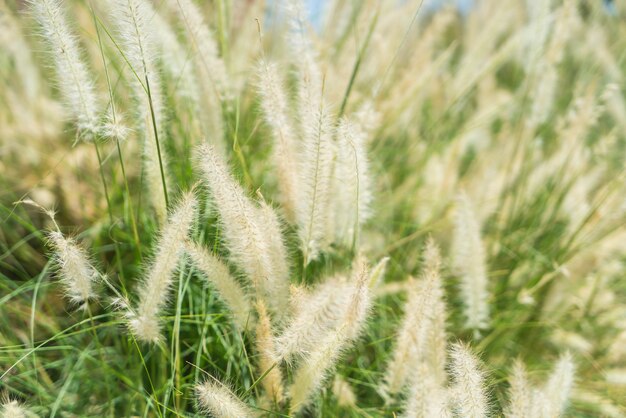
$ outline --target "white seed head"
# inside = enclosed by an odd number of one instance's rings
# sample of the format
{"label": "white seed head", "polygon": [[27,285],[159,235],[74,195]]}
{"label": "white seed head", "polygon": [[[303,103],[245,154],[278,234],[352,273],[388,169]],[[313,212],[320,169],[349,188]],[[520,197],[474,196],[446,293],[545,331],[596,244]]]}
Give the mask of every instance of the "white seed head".
{"label": "white seed head", "polygon": [[258,207],[246,194],[242,188],[232,177],[226,165],[212,146],[202,145],[199,149],[199,165],[204,175],[205,181],[213,197],[213,202],[219,213],[225,243],[229,251],[229,258],[244,271],[253,284],[258,297],[264,298],[272,313],[283,314],[286,306],[289,289],[286,255],[279,223],[271,207],[267,206]]}
{"label": "white seed head", "polygon": [[88,140],[93,139],[99,129],[98,112],[98,102],[92,77],[82,59],[78,41],[66,21],[66,17],[60,0],[30,0],[32,12],[40,26],[42,37],[49,47],[55,66],[57,80],[61,94],[66,105],[75,121],[79,137]]}
{"label": "white seed head", "polygon": [[372,191],[366,145],[366,133],[363,128],[344,118],[340,121],[337,131],[337,152],[333,180],[332,200],[334,205],[335,240],[347,246],[358,245],[360,234],[360,228],[371,216]]}
{"label": "white seed head", "polygon": [[196,386],[196,394],[199,405],[202,409],[216,418],[251,418],[255,416],[251,409],[242,401],[237,397],[226,387],[219,383],[208,380]]}
{"label": "white seed head", "polygon": [[53,231],[48,234],[48,239],[54,250],[54,261],[58,269],[58,274],[61,282],[65,290],[66,296],[74,303],[81,304],[95,297],[93,286],[99,276],[98,272],[93,266],[85,250],[78,245],[74,239],[65,237],[59,231]]}
{"label": "white seed head", "polygon": [[130,328],[139,339],[146,342],[158,342],[161,338],[159,319],[159,311],[168,304],[170,288],[173,283],[174,274],[184,250],[184,244],[187,239],[193,223],[197,202],[192,192],[183,196],[171,214],[166,224],[162,229],[161,234],[157,242],[154,258],[147,270],[139,288],[139,303],[136,311],[130,314]]}
{"label": "white seed head", "polygon": [[485,329],[489,322],[488,286],[486,266],[486,256],[480,230],[480,225],[468,196],[463,193],[457,199],[457,209],[453,239],[453,270],[460,277],[461,291],[466,319],[466,327],[475,331]]}
{"label": "white seed head", "polygon": [[251,305],[250,301],[243,288],[231,274],[227,266],[217,257],[212,254],[205,248],[195,243],[187,242],[184,247],[192,262],[203,274],[207,281],[217,292],[220,299],[222,300],[232,313],[236,324],[241,330],[245,329],[246,325],[250,320]]}
{"label": "white seed head", "polygon": [[5,402],[0,410],[2,418],[26,418],[27,416],[26,410],[20,404],[20,403],[14,400],[10,400]]}
{"label": "white seed head", "polygon": [[470,418],[483,418],[488,416],[489,410],[488,398],[486,392],[484,375],[480,368],[479,360],[472,354],[469,348],[461,344],[454,344],[450,352],[451,362],[450,369],[454,384],[453,388],[454,404],[455,408],[458,412],[459,416]]}

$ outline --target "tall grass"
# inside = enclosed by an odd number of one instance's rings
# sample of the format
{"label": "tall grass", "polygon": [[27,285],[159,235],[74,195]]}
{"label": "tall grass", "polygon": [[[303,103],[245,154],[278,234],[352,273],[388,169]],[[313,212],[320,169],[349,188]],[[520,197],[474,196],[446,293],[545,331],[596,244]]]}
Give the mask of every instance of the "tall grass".
{"label": "tall grass", "polygon": [[624,154],[626,121],[623,5],[611,16],[600,2],[479,0],[466,15],[451,7],[425,7],[422,2],[328,1],[319,19],[312,19],[300,1],[91,0],[8,0],[0,4],[0,409],[2,417],[253,417],[593,417],[626,416],[626,287],[624,277],[626,230]]}

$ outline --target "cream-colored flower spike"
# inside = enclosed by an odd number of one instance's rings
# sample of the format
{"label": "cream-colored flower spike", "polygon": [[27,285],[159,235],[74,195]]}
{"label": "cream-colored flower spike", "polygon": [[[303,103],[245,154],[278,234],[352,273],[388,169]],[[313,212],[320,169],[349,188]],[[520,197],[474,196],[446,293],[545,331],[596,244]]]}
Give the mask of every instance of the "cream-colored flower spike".
{"label": "cream-colored flower spike", "polygon": [[535,402],[535,404],[540,406],[539,416],[551,418],[557,418],[563,415],[574,383],[575,366],[572,357],[570,353],[566,353],[561,356],[547,382],[540,392],[543,396],[540,397],[541,402]]}
{"label": "cream-colored flower spike", "polygon": [[150,3],[145,0],[116,0],[106,3],[117,26],[120,46],[125,58],[130,66],[127,75],[136,104],[136,116],[138,131],[141,135],[143,151],[143,166],[145,181],[149,191],[148,197],[160,224],[164,223],[167,216],[167,210],[164,190],[167,186],[168,178],[168,160],[163,146],[164,134],[163,124],[165,118],[163,110],[162,86],[156,63],[157,42],[151,21],[154,15],[154,11]]}
{"label": "cream-colored flower spike", "polygon": [[264,118],[272,133],[273,141],[272,157],[275,168],[281,195],[281,200],[287,219],[291,222],[295,221],[295,208],[297,204],[296,194],[297,190],[297,152],[296,135],[289,116],[289,103],[276,64],[266,62],[262,60],[259,64],[259,74],[258,89],[260,97],[260,102]]}
{"label": "cream-colored flower spike", "polygon": [[430,372],[430,369],[426,363],[421,363],[417,375],[419,376],[411,386],[408,393],[408,398],[402,418],[428,418],[432,417],[443,418],[453,417],[449,407],[448,391],[437,380],[436,376]]}
{"label": "cream-colored flower spike", "polygon": [[8,401],[3,404],[0,410],[0,416],[3,418],[26,418],[27,416],[26,410],[16,401],[12,400],[13,401]]}
{"label": "cream-colored flower spike", "polygon": [[231,311],[235,321],[240,330],[244,330],[251,319],[251,303],[243,288],[231,274],[228,268],[219,258],[212,254],[205,248],[196,243],[188,242],[184,246],[192,262],[203,274],[211,285],[217,292],[219,297]]}
{"label": "cream-colored flower spike", "polygon": [[193,224],[197,202],[192,192],[188,192],[181,199],[171,214],[166,224],[162,229],[161,234],[157,242],[154,258],[147,270],[139,287],[139,303],[135,311],[130,314],[130,327],[134,335],[139,339],[146,342],[158,342],[161,338],[159,319],[159,313],[169,300],[170,288],[173,283],[174,275],[184,250],[184,244],[187,239]]}
{"label": "cream-colored flower spike", "polygon": [[93,79],[81,57],[78,41],[67,24],[61,1],[57,0],[32,0],[30,4],[34,15],[40,26],[42,37],[50,48],[55,65],[60,92],[75,122],[79,136],[87,140],[93,139],[99,129],[98,112],[98,102],[94,86]]}
{"label": "cream-colored flower spike", "polygon": [[329,332],[339,326],[346,313],[354,286],[343,277],[334,277],[317,286],[310,294],[301,295],[298,303],[294,304],[295,312],[289,324],[277,338],[276,345],[277,360],[291,361],[313,351],[323,337]]}
{"label": "cream-colored flower spike", "polygon": [[334,155],[333,128],[328,106],[323,99],[323,89],[322,74],[317,61],[317,56],[311,41],[306,32],[307,22],[305,7],[301,0],[289,0],[285,2],[287,18],[291,29],[290,46],[293,61],[297,69],[298,93],[298,111],[299,133],[302,139],[298,152],[297,204],[295,210],[295,215],[305,264],[317,258],[332,242],[332,238],[331,182]]}
{"label": "cream-colored flower spike", "polygon": [[337,327],[319,339],[317,343],[308,356],[304,358],[300,366],[296,371],[289,392],[291,399],[291,414],[295,414],[307,405],[315,394],[321,387],[335,366],[343,351],[358,338],[365,324],[371,303],[371,295],[368,285],[368,269],[364,260],[359,259],[355,264],[352,282],[353,286],[349,293],[349,301],[342,319]]}
{"label": "cream-colored flower spike", "polygon": [[520,360],[516,360],[513,366],[512,373],[509,379],[510,386],[509,393],[509,403],[505,411],[505,416],[508,418],[533,418],[533,390],[528,380],[527,372],[523,364]]}
{"label": "cream-colored flower spike", "polygon": [[489,405],[486,391],[484,374],[480,368],[480,362],[470,350],[469,347],[459,344],[454,344],[450,352],[451,362],[451,373],[454,384],[452,388],[453,403],[460,416],[466,418],[483,418],[489,415]]}
{"label": "cream-colored flower spike", "polygon": [[207,381],[196,386],[196,394],[200,408],[216,418],[250,418],[255,417],[254,412],[242,401],[231,392],[228,388],[217,382]]}
{"label": "cream-colored flower spike", "polygon": [[318,109],[311,109],[311,113],[306,116],[311,122],[303,127],[303,138],[299,154],[296,218],[305,264],[317,258],[321,252],[329,246],[332,240],[331,231],[329,227],[333,221],[331,217],[331,180],[334,152],[334,145],[332,141],[332,125],[328,111],[322,103]]}
{"label": "cream-colored flower spike", "polygon": [[58,274],[66,295],[73,303],[82,304],[95,297],[93,286],[100,274],[93,266],[86,252],[74,239],[65,237],[60,231],[53,231],[48,234],[48,238],[54,250],[54,261],[58,269]]}
{"label": "cream-colored flower spike", "polygon": [[337,130],[337,151],[333,179],[332,199],[334,207],[335,240],[349,247],[353,245],[358,247],[361,227],[371,216],[371,205],[372,197],[370,173],[366,145],[366,133],[364,128],[345,118],[340,121]]}
{"label": "cream-colored flower spike", "polygon": [[350,408],[355,408],[357,400],[356,395],[350,384],[344,379],[340,375],[336,375],[334,381],[333,380],[332,392],[337,401],[340,406]]}
{"label": "cream-colored flower spike", "polygon": [[271,325],[270,318],[264,303],[261,301],[257,302],[258,321],[256,329],[256,344],[259,357],[259,361],[258,366],[260,375],[266,374],[261,383],[270,405],[281,403],[284,397],[283,381],[279,365],[274,363],[275,355],[274,338]]}
{"label": "cream-colored flower spike", "polygon": [[[435,353],[434,348],[446,350],[445,325],[445,306],[443,300],[443,286],[439,271],[441,260],[438,249],[430,238],[424,252],[424,266],[420,281],[413,280],[414,285],[409,291],[408,299],[405,306],[405,315],[396,340],[396,346],[392,355],[392,359],[387,368],[385,388],[389,394],[399,393],[411,380],[411,376],[421,368],[423,363],[428,362],[429,373],[436,383],[443,384],[441,373],[445,373],[445,359],[440,357],[440,353]],[[443,322],[443,330],[434,330],[435,322],[438,326]],[[419,380],[414,384],[420,384]]]}
{"label": "cream-colored flower spike", "polygon": [[481,228],[480,223],[476,216],[469,197],[462,192],[458,197],[457,202],[455,225],[453,238],[452,259],[454,272],[460,277],[461,296],[464,306],[464,311],[466,318],[466,328],[474,330],[477,336],[480,330],[487,328],[489,321],[489,306],[488,301],[489,297],[486,262],[486,256],[481,236]]}
{"label": "cream-colored flower spike", "polygon": [[258,207],[246,194],[240,185],[235,181],[221,157],[212,146],[205,144],[199,147],[198,162],[213,198],[213,202],[219,213],[225,243],[229,251],[229,257],[246,275],[253,283],[257,296],[266,300],[269,309],[279,316],[283,314],[288,300],[289,288],[286,254],[278,221],[269,205]]}
{"label": "cream-colored flower spike", "polygon": [[194,58],[201,77],[208,77],[212,84],[214,89],[222,100],[229,99],[231,89],[225,63],[219,55],[218,47],[214,37],[199,7],[195,5],[192,0],[169,0],[169,7],[177,12],[188,36],[189,43],[195,53]]}

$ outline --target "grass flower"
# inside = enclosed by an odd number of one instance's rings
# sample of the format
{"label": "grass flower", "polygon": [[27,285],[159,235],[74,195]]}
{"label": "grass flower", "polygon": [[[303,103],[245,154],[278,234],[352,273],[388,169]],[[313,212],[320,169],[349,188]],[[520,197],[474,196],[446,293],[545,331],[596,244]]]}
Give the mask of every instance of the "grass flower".
{"label": "grass flower", "polygon": [[226,418],[237,417],[246,418],[255,416],[251,409],[239,399],[226,387],[218,383],[207,381],[196,386],[196,394],[200,408],[213,416],[217,418]]}
{"label": "grass flower", "polygon": [[32,0],[30,3],[33,14],[40,26],[42,37],[50,49],[55,66],[57,81],[60,91],[68,109],[76,124],[79,137],[88,140],[93,140],[99,129],[99,108],[97,96],[93,82],[93,78],[81,56],[78,40],[67,23],[64,9],[60,0]]}
{"label": "grass flower", "polygon": [[227,266],[217,257],[212,254],[206,249],[195,243],[189,242],[185,244],[185,250],[193,264],[201,271],[213,289],[215,289],[220,298],[230,310],[236,323],[242,331],[250,321],[251,307],[251,303],[243,288],[231,274]]}
{"label": "grass flower", "polygon": [[190,192],[183,196],[164,226],[157,242],[154,257],[152,262],[146,271],[139,288],[139,303],[135,310],[130,317],[130,328],[137,338],[146,342],[157,342],[162,338],[159,321],[159,311],[168,304],[170,289],[173,283],[173,277],[184,251],[184,246],[193,224],[197,203],[194,194]]}
{"label": "grass flower", "polygon": [[158,48],[152,21],[154,14],[152,7],[146,0],[116,0],[109,5],[111,16],[117,26],[120,46],[126,60],[130,67],[128,76],[136,104],[137,131],[141,134],[143,153],[143,165],[150,202],[160,223],[164,223],[167,216],[167,204],[168,160],[163,144],[165,132],[163,127],[165,119],[163,107],[162,88],[160,78],[155,61]]}
{"label": "grass flower", "polygon": [[204,145],[199,148],[198,164],[213,198],[213,202],[219,213],[225,242],[229,252],[229,259],[244,271],[253,284],[258,297],[265,298],[271,311],[281,314],[288,292],[288,270],[278,221],[269,206],[258,207],[245,193],[232,177],[223,161],[212,146]]}
{"label": "grass flower", "polygon": [[480,229],[480,224],[474,213],[471,203],[467,195],[463,194],[458,196],[453,242],[453,268],[460,278],[460,288],[463,302],[465,306],[466,327],[477,333],[488,326],[489,320],[489,307],[488,300],[489,296],[486,266],[486,257]]}
{"label": "grass flower", "polygon": [[53,248],[54,260],[58,270],[58,274],[66,295],[72,303],[83,304],[96,296],[94,289],[94,285],[101,274],[95,269],[86,252],[74,239],[66,237],[58,231],[51,231],[48,235],[49,242]]}
{"label": "grass flower", "polygon": [[454,407],[460,416],[471,418],[481,418],[489,415],[489,404],[485,384],[485,378],[480,366],[479,361],[469,349],[469,348],[460,344],[456,344],[451,347],[450,355],[451,359],[450,370],[454,383],[452,388],[454,400]]}

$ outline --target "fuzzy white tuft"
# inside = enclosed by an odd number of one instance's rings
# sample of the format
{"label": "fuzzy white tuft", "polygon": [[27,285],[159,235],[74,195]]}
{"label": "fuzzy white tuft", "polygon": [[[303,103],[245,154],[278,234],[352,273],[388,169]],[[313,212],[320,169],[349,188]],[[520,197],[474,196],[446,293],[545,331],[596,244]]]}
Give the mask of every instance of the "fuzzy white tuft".
{"label": "fuzzy white tuft", "polygon": [[410,388],[408,395],[408,400],[402,418],[423,418],[438,417],[442,418],[453,417],[449,408],[449,402],[447,390],[438,382],[436,376],[431,373],[427,363],[421,363],[417,372],[418,378]]}
{"label": "fuzzy white tuft", "polygon": [[285,209],[287,218],[293,222],[295,218],[295,209],[297,202],[296,194],[297,188],[297,147],[294,129],[289,118],[289,104],[276,65],[262,60],[259,65],[259,78],[258,87],[264,119],[271,129],[274,143],[272,156],[277,175],[281,195],[282,205]]}
{"label": "fuzzy white tuft", "polygon": [[332,239],[330,235],[329,225],[332,220],[330,216],[330,203],[331,181],[334,151],[334,145],[332,141],[332,128],[329,115],[324,107],[313,109],[307,117],[309,121],[304,127],[302,146],[300,150],[299,160],[298,195],[296,210],[296,218],[305,264],[317,258],[320,252],[328,247]]}
{"label": "fuzzy white tuft", "polygon": [[526,369],[521,361],[516,360],[513,366],[511,377],[509,379],[510,386],[509,393],[509,403],[505,411],[505,416],[508,418],[532,418],[533,406],[533,392],[528,380]]}
{"label": "fuzzy white tuft", "polygon": [[572,357],[570,353],[564,353],[555,366],[553,371],[546,384],[541,392],[543,395],[540,402],[535,402],[540,405],[540,412],[542,417],[559,418],[565,410],[573,386],[574,380],[575,367]]}
{"label": "fuzzy white tuft", "polygon": [[354,276],[352,280],[353,287],[350,292],[350,298],[342,319],[338,327],[319,339],[309,355],[304,358],[300,366],[296,371],[289,392],[291,399],[291,414],[296,413],[308,404],[313,396],[320,388],[334,368],[342,353],[350,344],[358,338],[366,321],[371,301],[371,295],[369,291],[367,266],[363,260],[358,260],[354,270]]}
{"label": "fuzzy white tuft", "polygon": [[460,276],[462,297],[466,319],[466,327],[477,332],[488,327],[489,320],[489,306],[488,302],[489,296],[486,263],[486,256],[481,236],[480,225],[472,206],[471,202],[466,194],[462,193],[458,196],[453,242],[453,268],[455,273]]}
{"label": "fuzzy white tuft", "polygon": [[161,338],[159,319],[158,315],[160,310],[167,304],[174,273],[184,252],[184,243],[187,239],[193,223],[197,202],[192,192],[185,194],[170,216],[162,230],[161,235],[157,243],[154,259],[147,271],[139,287],[140,300],[136,312],[131,313],[130,324],[131,330],[141,340],[147,342],[158,342]]}
{"label": "fuzzy white tuft", "polygon": [[332,198],[334,205],[335,240],[347,246],[358,245],[360,236],[360,228],[371,215],[371,209],[372,193],[366,145],[366,131],[361,127],[345,118],[340,121],[337,131],[337,151],[334,175],[334,188]]}
{"label": "fuzzy white tuft", "polygon": [[32,11],[41,28],[42,37],[50,48],[54,60],[59,88],[65,102],[75,121],[79,136],[87,140],[92,140],[99,129],[98,112],[98,102],[92,77],[82,59],[78,41],[68,26],[61,1],[57,0],[30,0]]}
{"label": "fuzzy white tuft", "polygon": [[272,209],[268,206],[257,207],[240,186],[232,177],[225,164],[212,146],[202,145],[199,149],[199,164],[220,216],[224,239],[229,252],[229,258],[244,271],[255,287],[257,297],[265,298],[271,311],[279,315],[284,313],[289,292],[288,273],[286,254],[278,221]]}
{"label": "fuzzy white tuft", "polygon": [[111,15],[117,25],[120,40],[119,44],[124,55],[130,66],[128,77],[136,103],[136,114],[138,129],[142,137],[144,174],[148,189],[150,202],[161,224],[166,220],[167,210],[164,191],[167,187],[167,159],[163,144],[164,140],[164,133],[163,124],[165,116],[163,110],[162,86],[155,61],[157,50],[157,43],[152,21],[155,14],[151,5],[145,0],[115,0],[109,4]]}
{"label": "fuzzy white tuft", "polygon": [[26,410],[17,401],[13,400],[9,400],[3,404],[0,410],[0,414],[2,418],[26,418],[27,414]]}
{"label": "fuzzy white tuft", "polygon": [[228,388],[217,382],[212,382],[208,380],[196,386],[196,393],[199,405],[202,409],[216,418],[251,418],[255,416],[252,410],[242,401],[231,392]]}
{"label": "fuzzy white tuft", "polygon": [[472,353],[469,348],[461,344],[453,345],[450,353],[451,359],[451,374],[453,378],[454,385],[452,389],[454,406],[459,416],[467,418],[483,418],[489,415],[489,406],[486,392],[484,375],[480,368],[479,360]]}
{"label": "fuzzy white tuft", "polygon": [[[387,367],[386,382],[386,391],[390,394],[396,394],[411,381],[411,376],[422,368],[422,363],[427,363],[431,376],[437,384],[443,384],[442,372],[445,376],[445,359],[435,350],[446,348],[445,325],[445,306],[443,300],[443,288],[439,270],[441,262],[439,252],[433,241],[429,239],[424,254],[425,266],[422,273],[422,278],[409,291],[408,299],[405,308],[405,315],[396,342],[396,346],[390,363]],[[434,326],[440,326],[443,320],[443,329],[435,331]],[[421,384],[418,380],[415,384]]]}
{"label": "fuzzy white tuft", "polygon": [[217,292],[220,298],[224,302],[231,312],[238,327],[242,330],[246,327],[246,324],[250,321],[251,305],[250,301],[243,288],[231,274],[228,268],[220,259],[198,244],[187,242],[185,246],[186,251],[194,265],[201,271],[211,285]]}
{"label": "fuzzy white tuft", "polygon": [[58,269],[58,274],[63,285],[67,296],[73,303],[81,304],[95,297],[93,286],[100,274],[93,266],[85,250],[78,245],[74,239],[65,237],[59,231],[53,231],[48,234],[49,241],[54,249],[54,261]]}

